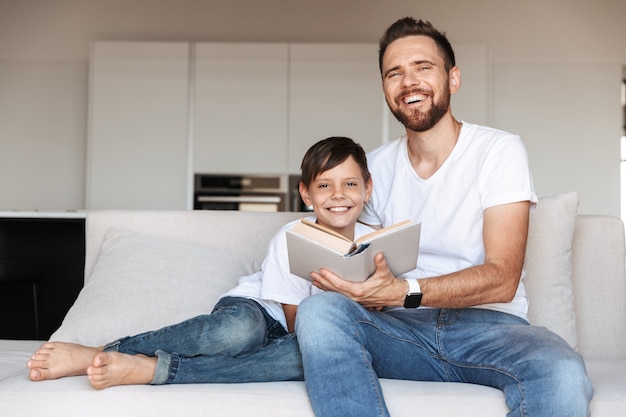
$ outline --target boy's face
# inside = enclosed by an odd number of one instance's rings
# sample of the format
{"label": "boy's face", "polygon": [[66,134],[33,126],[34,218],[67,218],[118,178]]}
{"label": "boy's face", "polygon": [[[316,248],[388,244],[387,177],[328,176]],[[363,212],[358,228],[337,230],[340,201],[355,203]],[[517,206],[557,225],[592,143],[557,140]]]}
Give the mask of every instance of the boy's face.
{"label": "boy's face", "polygon": [[370,199],[372,185],[371,180],[366,182],[363,177],[359,166],[351,155],[345,161],[333,168],[316,175],[309,188],[300,183],[300,193],[305,204],[312,205],[318,223],[334,230],[350,239],[354,239],[354,226],[363,208],[364,203]]}

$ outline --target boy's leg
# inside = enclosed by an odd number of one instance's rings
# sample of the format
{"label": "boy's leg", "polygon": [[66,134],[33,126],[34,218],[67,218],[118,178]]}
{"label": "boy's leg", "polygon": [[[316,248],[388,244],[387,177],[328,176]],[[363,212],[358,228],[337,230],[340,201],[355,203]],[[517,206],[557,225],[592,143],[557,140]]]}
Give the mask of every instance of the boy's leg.
{"label": "boy's leg", "polygon": [[33,381],[40,381],[60,378],[70,376],[85,375],[88,367],[92,362],[94,355],[102,349],[72,343],[60,342],[46,342],[33,354],[27,364],[29,371],[29,378]]}
{"label": "boy's leg", "polygon": [[294,334],[289,334],[280,338],[274,339],[260,349],[253,353],[235,357],[207,355],[187,358],[177,355],[157,353],[160,362],[152,383],[157,384],[214,383],[232,383],[265,382],[295,380],[304,380],[304,375],[299,348]]}
{"label": "boy's leg", "polygon": [[235,297],[226,297],[219,301],[211,314],[197,316],[174,325],[132,336],[120,339],[105,346],[104,350],[132,354],[143,354],[149,356],[155,356],[157,351],[174,352],[183,357],[191,357],[202,355],[236,356],[255,351],[264,344],[266,336],[266,322],[263,309],[253,300]]}
{"label": "boy's leg", "polygon": [[[291,380],[302,380],[303,374],[299,349],[294,335],[288,335],[279,323],[269,316],[262,307],[252,300],[234,297],[228,297],[219,301],[211,315],[199,316],[175,325],[158,330],[118,340],[105,347],[105,352],[116,352],[136,355],[140,354],[158,357],[151,384],[180,383],[212,383],[257,382]],[[119,363],[126,357],[112,356],[103,361]],[[130,366],[133,365],[127,360],[123,360]],[[143,361],[144,366],[148,366],[147,362]],[[113,380],[117,376],[110,376]]]}

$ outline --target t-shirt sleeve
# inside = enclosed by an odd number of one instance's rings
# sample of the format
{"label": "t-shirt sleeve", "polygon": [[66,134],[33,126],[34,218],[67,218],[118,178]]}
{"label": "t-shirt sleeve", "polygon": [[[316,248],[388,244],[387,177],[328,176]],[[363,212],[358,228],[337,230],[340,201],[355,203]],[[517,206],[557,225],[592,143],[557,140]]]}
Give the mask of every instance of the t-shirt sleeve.
{"label": "t-shirt sleeve", "polygon": [[479,181],[479,185],[483,208],[520,201],[530,201],[533,205],[538,201],[535,192],[526,149],[518,136],[512,135],[505,140],[499,141],[493,146],[484,162],[484,166]]}
{"label": "t-shirt sleeve", "polygon": [[286,235],[286,231],[292,227],[294,223],[292,222],[280,230],[270,243],[267,256],[264,261],[262,267],[263,276],[261,294],[261,298],[285,304],[298,305],[305,298],[311,295],[312,287],[311,282],[290,273],[289,267]]}

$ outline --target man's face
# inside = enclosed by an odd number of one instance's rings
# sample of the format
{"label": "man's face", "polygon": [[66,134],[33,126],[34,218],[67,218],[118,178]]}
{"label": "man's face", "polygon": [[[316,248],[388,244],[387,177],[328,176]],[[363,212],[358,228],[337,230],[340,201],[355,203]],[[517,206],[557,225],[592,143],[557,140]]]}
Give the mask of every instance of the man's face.
{"label": "man's face", "polygon": [[[387,103],[392,113],[405,127],[413,131],[422,132],[431,129],[446,113],[449,109],[451,93],[450,84],[450,74],[445,70],[444,61],[435,43],[431,38],[424,36],[411,36],[396,40],[389,45],[384,54],[382,67],[383,89]],[[454,77],[459,72],[456,67],[451,70]]]}

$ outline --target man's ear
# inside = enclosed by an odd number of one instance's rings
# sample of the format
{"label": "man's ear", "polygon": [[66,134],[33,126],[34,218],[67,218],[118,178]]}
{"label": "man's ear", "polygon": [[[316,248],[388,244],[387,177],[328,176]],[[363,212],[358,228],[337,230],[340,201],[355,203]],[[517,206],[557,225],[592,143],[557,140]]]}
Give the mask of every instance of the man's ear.
{"label": "man's ear", "polygon": [[311,206],[312,204],[310,196],[308,187],[304,185],[304,184],[301,180],[299,184],[299,189],[300,195],[302,199],[306,206]]}
{"label": "man's ear", "polygon": [[449,75],[449,85],[450,93],[453,94],[457,92],[461,86],[461,78],[460,69],[455,66],[450,70]]}

